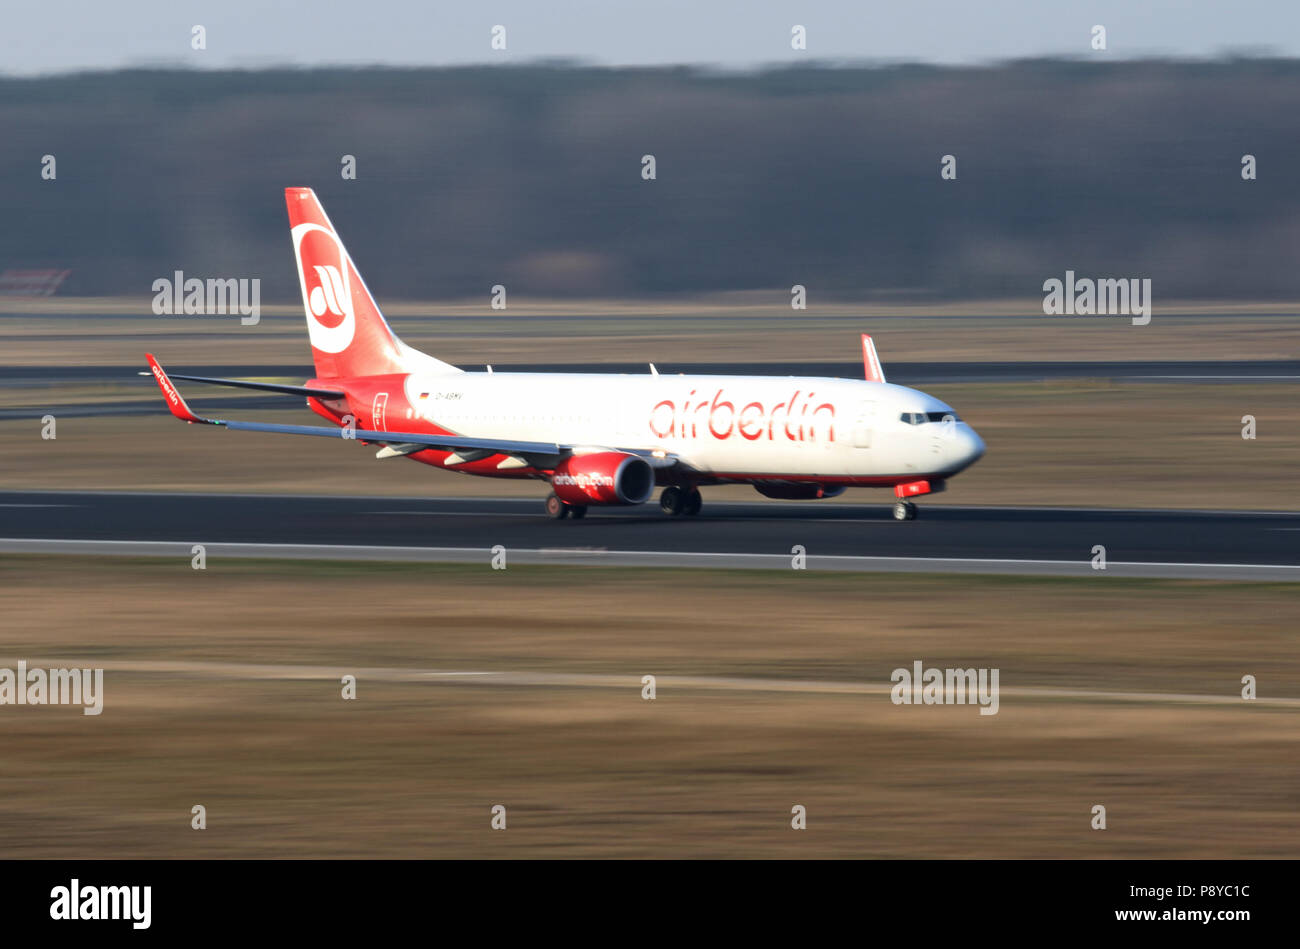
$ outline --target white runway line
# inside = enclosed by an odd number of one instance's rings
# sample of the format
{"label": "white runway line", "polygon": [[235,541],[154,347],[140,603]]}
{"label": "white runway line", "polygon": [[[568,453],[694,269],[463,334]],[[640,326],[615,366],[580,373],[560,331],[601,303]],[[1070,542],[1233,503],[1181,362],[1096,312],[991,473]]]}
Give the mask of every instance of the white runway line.
{"label": "white runway line", "polygon": [[469,516],[485,518],[502,517],[525,517],[539,519],[543,516],[539,513],[499,512],[486,514],[472,511],[444,511],[410,510],[398,511],[388,510],[386,511],[368,511],[356,512],[362,515],[390,515],[413,516]]}
{"label": "white runway line", "polygon": [[[945,558],[823,555],[808,551],[805,564],[809,571],[918,573],[916,572],[1093,577],[1103,583],[1107,577],[1186,579],[1259,580],[1300,582],[1300,565],[1284,564],[1178,563],[1109,561],[1105,570],[1094,570],[1087,558],[1078,561],[1000,558]],[[585,549],[581,548],[506,548],[513,564],[583,566],[696,567],[791,570],[791,554],[781,553],[685,552]],[[490,565],[493,552],[488,548],[230,543],[204,543],[210,568],[222,557],[233,559],[283,559],[433,563],[465,563]],[[166,557],[190,557],[194,541],[136,541],[21,538],[0,538],[0,553]]]}
{"label": "white runway line", "polygon": [[1182,379],[1186,380],[1199,379],[1234,380],[1275,380],[1284,379],[1289,380],[1300,379],[1298,375],[1270,375],[1266,374],[1228,375],[1211,375],[1207,374],[1195,375],[1176,375],[1140,374],[1119,377],[1129,379]]}
{"label": "white runway line", "polygon": [[[197,676],[209,679],[339,681],[343,675],[356,675],[358,683],[373,681],[400,683],[468,683],[501,687],[534,687],[624,689],[638,693],[642,687],[641,674],[411,669],[393,667],[359,668],[352,666],[253,664],[214,661],[170,660],[106,660],[76,657],[24,659],[30,668],[102,668],[107,672],[153,675]],[[1122,702],[1145,704],[1197,704],[1276,707],[1300,709],[1300,698],[1262,696],[1252,700],[1243,700],[1238,693],[1202,694],[1001,686],[1000,697],[1047,701]],[[761,692],[889,696],[893,684],[795,679],[770,679],[751,677],[656,675],[656,689],[662,693],[674,690]],[[18,659],[0,660],[0,667],[15,668]]]}

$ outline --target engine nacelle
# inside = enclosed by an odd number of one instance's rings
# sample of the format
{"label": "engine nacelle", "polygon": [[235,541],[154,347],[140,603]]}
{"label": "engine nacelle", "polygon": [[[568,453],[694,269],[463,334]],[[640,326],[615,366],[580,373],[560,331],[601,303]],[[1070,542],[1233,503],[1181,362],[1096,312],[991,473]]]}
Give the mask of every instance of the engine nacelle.
{"label": "engine nacelle", "polygon": [[810,500],[835,497],[846,491],[844,486],[799,483],[793,482],[756,482],[753,486],[759,493],[768,498],[786,500]]}
{"label": "engine nacelle", "polygon": [[644,503],[651,497],[655,483],[654,472],[650,464],[638,456],[620,452],[599,452],[590,454],[571,456],[556,466],[551,481],[553,492],[564,502],[574,505],[602,504],[607,505],[631,505]]}

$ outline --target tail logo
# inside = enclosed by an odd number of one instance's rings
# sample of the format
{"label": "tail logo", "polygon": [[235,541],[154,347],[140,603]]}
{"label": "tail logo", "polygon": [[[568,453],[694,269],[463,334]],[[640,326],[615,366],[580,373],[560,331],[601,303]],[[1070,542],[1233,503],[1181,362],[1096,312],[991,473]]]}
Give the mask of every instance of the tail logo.
{"label": "tail logo", "polygon": [[[309,302],[312,313],[326,326],[337,326],[345,316],[342,300],[344,296],[344,283],[338,268],[331,265],[314,265],[319,284],[310,291]],[[326,313],[326,310],[340,319],[329,324],[320,318]]]}
{"label": "tail logo", "polygon": [[314,223],[302,223],[292,229],[303,297],[308,313],[307,321],[311,343],[314,349],[328,353],[340,353],[347,349],[355,336],[356,320],[351,291],[351,267],[343,247],[331,230]]}

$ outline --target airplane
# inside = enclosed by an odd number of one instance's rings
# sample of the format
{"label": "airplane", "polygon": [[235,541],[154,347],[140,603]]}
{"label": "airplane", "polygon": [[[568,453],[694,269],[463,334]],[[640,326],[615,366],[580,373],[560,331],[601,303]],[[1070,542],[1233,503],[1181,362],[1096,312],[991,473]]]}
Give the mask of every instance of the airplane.
{"label": "airplane", "polygon": [[[151,353],[145,358],[172,414],[182,421],[246,431],[340,438],[378,447],[378,459],[405,458],[466,475],[548,481],[545,511],[553,519],[583,518],[590,507],[644,504],[660,486],[660,507],[667,515],[695,516],[702,510],[700,487],[750,483],[764,497],[791,500],[837,497],[850,487],[892,487],[896,521],[916,518],[915,498],[943,491],[948,479],[980,460],[986,448],[978,434],[945,403],[920,391],[888,383],[870,335],[862,334],[865,379],[755,376],[660,374],[652,363],[646,374],[469,372],[409,347],[394,334],[311,188],[289,187],[285,196],[316,376],[300,386],[166,373]],[[201,417],[189,408],[171,379],[301,396],[330,426],[283,425]]]}

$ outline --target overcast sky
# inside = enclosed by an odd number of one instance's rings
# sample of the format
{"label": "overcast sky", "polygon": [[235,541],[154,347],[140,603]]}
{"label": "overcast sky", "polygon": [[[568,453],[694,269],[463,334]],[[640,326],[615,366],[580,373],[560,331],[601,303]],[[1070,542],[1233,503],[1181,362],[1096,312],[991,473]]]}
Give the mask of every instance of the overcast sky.
{"label": "overcast sky", "polygon": [[[1029,56],[1070,55],[1211,57],[1229,53],[1300,55],[1300,3],[1290,0],[836,0],[429,0],[40,0],[6,3],[0,18],[0,71],[22,75],[146,65],[182,65],[204,68],[378,64],[427,66],[566,58],[606,65],[689,63],[735,68],[810,59],[974,63]],[[1106,26],[1108,52],[1090,51],[1091,27]],[[807,28],[807,52],[791,50],[791,27],[797,23]],[[491,50],[491,29],[498,24],[506,26],[506,52]],[[206,27],[207,50],[191,50],[191,30],[196,23]]]}

